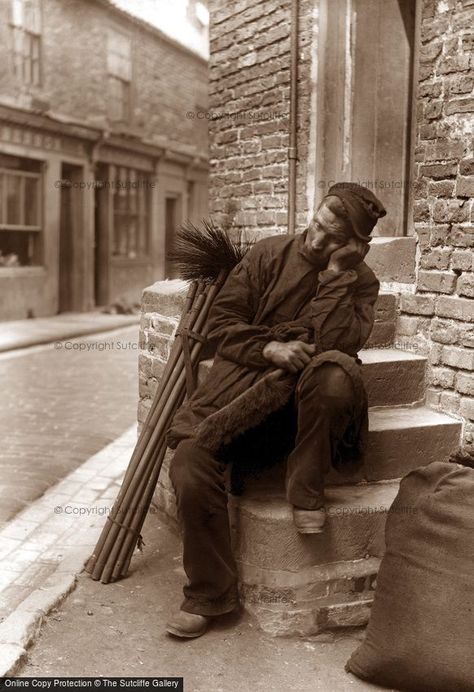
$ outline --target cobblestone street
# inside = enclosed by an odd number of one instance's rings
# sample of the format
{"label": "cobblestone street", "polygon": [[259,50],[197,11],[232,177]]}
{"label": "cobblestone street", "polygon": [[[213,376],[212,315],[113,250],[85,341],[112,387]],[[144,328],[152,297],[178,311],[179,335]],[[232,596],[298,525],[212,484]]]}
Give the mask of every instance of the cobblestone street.
{"label": "cobblestone street", "polygon": [[3,385],[4,397],[0,417],[0,432],[2,440],[0,455],[0,527],[19,511],[36,499],[45,491],[99,450],[123,433],[136,420],[137,392],[138,326],[134,325],[111,333],[62,341],[42,347],[2,355],[0,359],[0,374]]}

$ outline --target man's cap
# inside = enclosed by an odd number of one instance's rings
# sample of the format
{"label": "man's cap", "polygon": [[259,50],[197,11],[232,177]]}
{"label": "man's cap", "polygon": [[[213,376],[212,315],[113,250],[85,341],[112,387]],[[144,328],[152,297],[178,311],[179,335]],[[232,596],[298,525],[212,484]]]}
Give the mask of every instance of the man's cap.
{"label": "man's cap", "polygon": [[355,235],[363,240],[368,241],[371,233],[379,218],[385,216],[387,212],[380,200],[374,195],[370,189],[353,182],[339,182],[329,188],[328,192],[324,197],[333,196],[337,196],[341,200],[350,220]]}

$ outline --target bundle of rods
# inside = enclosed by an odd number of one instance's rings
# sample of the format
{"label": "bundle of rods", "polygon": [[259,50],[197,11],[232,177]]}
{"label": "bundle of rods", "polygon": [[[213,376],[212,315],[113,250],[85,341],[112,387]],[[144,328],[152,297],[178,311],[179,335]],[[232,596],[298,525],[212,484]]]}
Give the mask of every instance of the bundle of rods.
{"label": "bundle of rods", "polygon": [[194,375],[207,333],[207,320],[210,309],[230,270],[242,259],[244,252],[240,246],[233,244],[225,233],[210,222],[203,221],[203,226],[201,230],[189,223],[182,226],[178,233],[173,252],[169,255],[179,269],[182,278],[190,281],[187,297],[175,338],[165,369],[126,471],[122,485],[93,553],[89,559],[85,569],[94,579],[106,584],[125,577],[136,546],[141,544],[141,530],[151,503],[166,451],[166,434],[175,413],[187,394],[191,396],[194,385]]}

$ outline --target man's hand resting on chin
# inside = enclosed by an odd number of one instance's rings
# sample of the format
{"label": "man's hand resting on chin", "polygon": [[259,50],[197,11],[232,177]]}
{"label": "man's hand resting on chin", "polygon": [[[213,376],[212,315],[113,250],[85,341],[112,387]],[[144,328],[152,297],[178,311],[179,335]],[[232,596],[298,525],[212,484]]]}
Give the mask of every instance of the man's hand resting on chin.
{"label": "man's hand resting on chin", "polygon": [[332,252],[329,258],[327,269],[337,272],[339,272],[354,268],[358,264],[364,259],[369,250],[369,244],[355,237],[352,237],[347,244]]}
{"label": "man's hand resting on chin", "polygon": [[287,342],[271,341],[263,348],[263,355],[267,360],[275,365],[292,373],[295,373],[303,369],[310,361],[315,352],[316,348],[315,344],[307,344],[300,341],[296,340]]}

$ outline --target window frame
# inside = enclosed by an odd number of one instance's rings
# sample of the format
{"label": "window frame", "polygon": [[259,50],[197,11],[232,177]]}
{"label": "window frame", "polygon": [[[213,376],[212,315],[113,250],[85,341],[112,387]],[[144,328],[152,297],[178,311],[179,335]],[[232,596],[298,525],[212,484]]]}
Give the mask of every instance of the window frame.
{"label": "window frame", "polygon": [[[39,87],[42,83],[42,0],[11,0],[11,19],[10,23],[12,39],[11,50],[13,73],[25,86]],[[34,17],[33,22],[29,22],[25,8],[33,6],[33,15],[29,15]],[[17,16],[18,12],[15,8],[22,8],[21,17]],[[24,50],[28,45],[28,51]]]}
{"label": "window frame", "polygon": [[[132,108],[132,83],[133,61],[133,46],[131,37],[128,33],[109,26],[107,34],[106,52],[107,56],[106,65],[107,88],[109,100],[109,106],[107,110],[107,116],[111,122],[129,124],[131,120]],[[120,85],[122,90],[120,99],[115,98],[112,87],[112,80]],[[114,49],[121,43],[127,46],[126,52]],[[116,106],[120,102],[120,117],[115,117]]]}
{"label": "window frame", "polygon": [[[111,191],[112,227],[112,235],[110,249],[110,257],[113,262],[124,262],[141,263],[148,260],[151,246],[151,227],[152,199],[149,173],[145,171],[128,166],[115,166],[113,185]],[[119,231],[116,217],[121,217],[128,220],[129,224],[132,218],[136,225],[135,236],[135,256],[124,254],[115,253],[115,249],[120,246]],[[138,181],[140,183],[147,181],[147,185],[140,185],[136,188],[131,187],[120,187],[116,183],[124,180],[124,173],[126,182]],[[117,203],[120,193],[126,198],[127,204],[125,209],[118,209]],[[130,225],[129,225],[126,245],[128,253],[133,245],[130,241]],[[132,191],[135,196],[135,209],[131,209]],[[142,242],[140,237],[143,232]],[[145,208],[145,212],[139,211]]]}
{"label": "window frame", "polygon": [[[5,271],[15,271],[36,270],[44,268],[43,245],[44,232],[43,211],[43,176],[42,172],[26,171],[20,168],[9,168],[2,165],[0,169],[1,184],[0,185],[0,240],[2,233],[23,233],[34,234],[34,240],[36,244],[33,255],[37,255],[37,263],[16,265],[11,267],[0,265],[0,271],[3,275]],[[7,223],[7,176],[16,177],[20,178],[20,221],[25,221],[26,212],[25,191],[25,182],[27,178],[36,180],[37,184],[37,200],[36,221],[39,223],[29,225],[25,223],[21,223],[17,224]]]}

